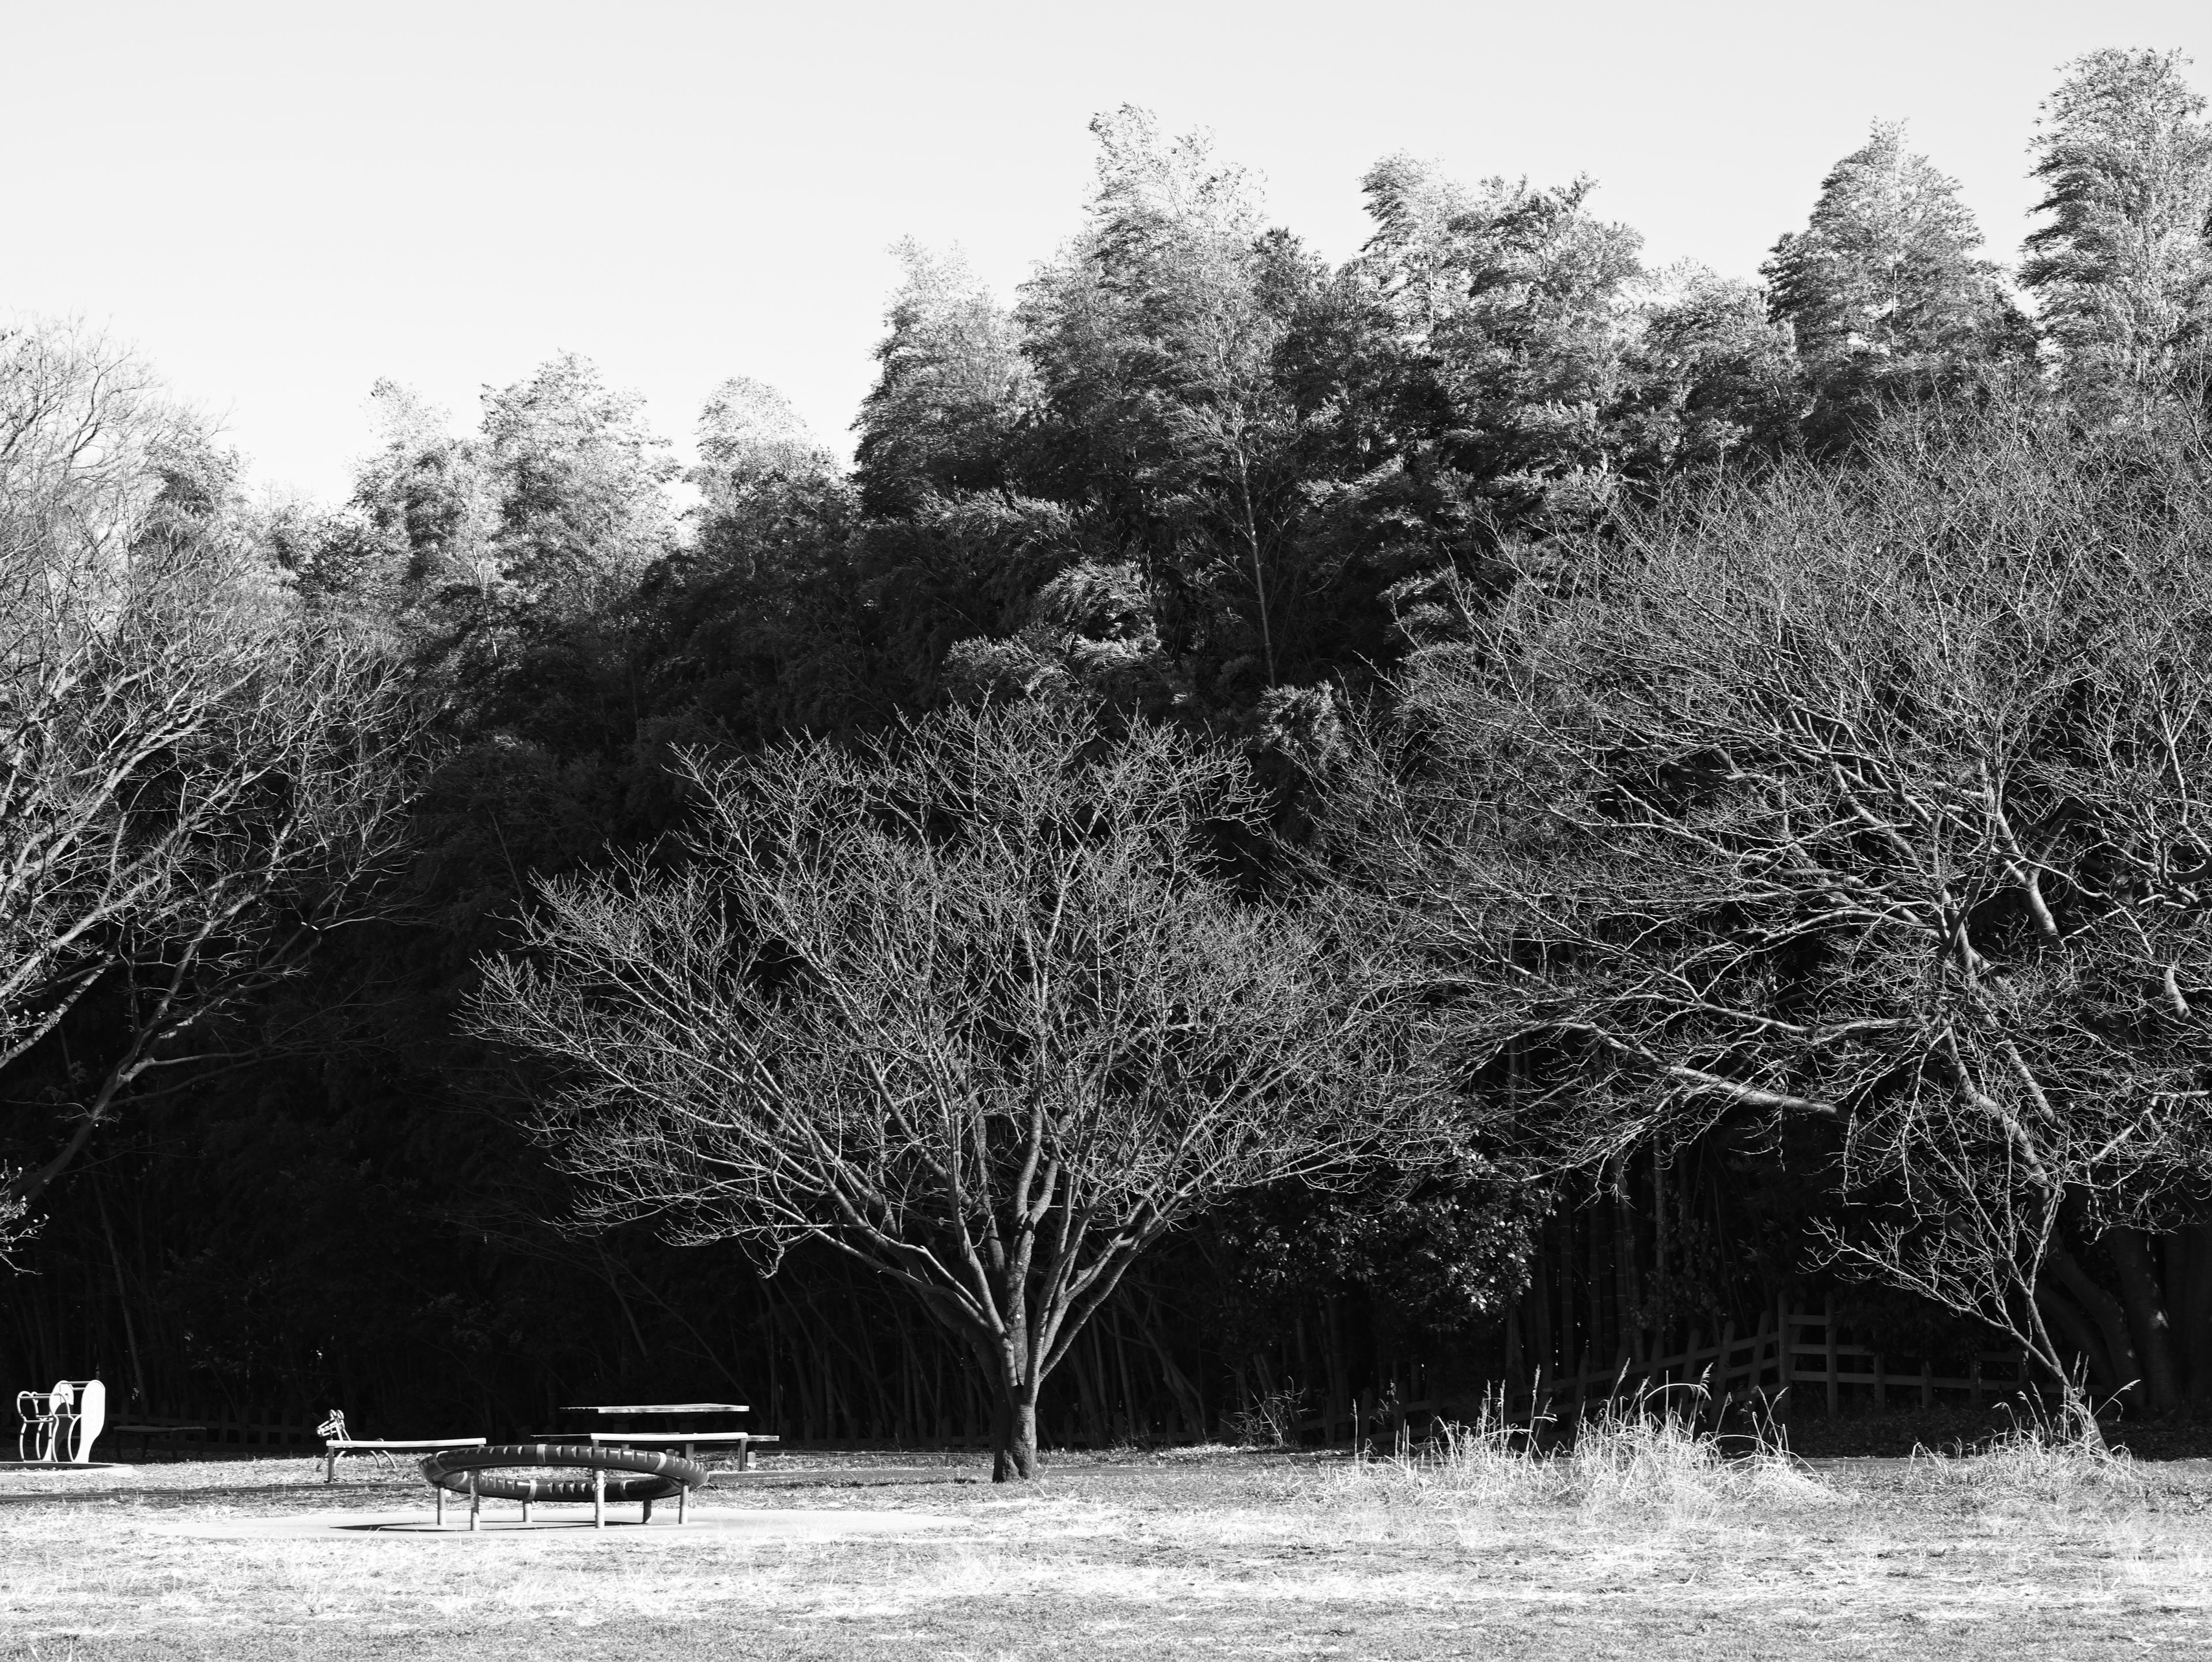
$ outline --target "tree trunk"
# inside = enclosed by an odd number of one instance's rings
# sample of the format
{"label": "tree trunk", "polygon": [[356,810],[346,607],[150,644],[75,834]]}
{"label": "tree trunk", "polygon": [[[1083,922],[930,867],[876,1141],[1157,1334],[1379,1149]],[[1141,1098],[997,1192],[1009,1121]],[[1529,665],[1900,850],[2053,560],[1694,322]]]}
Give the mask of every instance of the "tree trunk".
{"label": "tree trunk", "polygon": [[1085,1428],[1090,1444],[1094,1449],[1105,1447],[1109,1442],[1107,1395],[1095,1325],[1083,1336],[1086,1342],[1070,1348],[1067,1360],[1073,1371]]}
{"label": "tree trunk", "polygon": [[2118,1275],[2130,1332],[2143,1367],[2153,1410],[2168,1412],[2180,1405],[2182,1391],[2170,1318],[2143,1236],[2135,1229],[2121,1227],[2108,1231],[2104,1239]]}
{"label": "tree trunk", "polygon": [[2188,1400],[2198,1403],[2212,1397],[2212,1224],[2191,1224],[2169,1240],[2167,1294],[2179,1327]]}
{"label": "tree trunk", "polygon": [[1638,1222],[1632,1207],[1630,1158],[1624,1154],[1619,1162],[1613,1196],[1613,1245],[1615,1269],[1615,1300],[1620,1348],[1640,1364],[1648,1354],[1644,1330]]}
{"label": "tree trunk", "polygon": [[1033,1397],[1001,1390],[996,1393],[993,1415],[994,1462],[993,1482],[1032,1481],[1040,1475],[1037,1451],[1036,1402]]}
{"label": "tree trunk", "polygon": [[1334,1440],[1334,1427],[1340,1422],[1352,1424],[1351,1438],[1356,1443],[1357,1433],[1338,1298],[1332,1294],[1324,1300],[1328,1355],[1329,1396],[1324,1426],[1324,1439]]}
{"label": "tree trunk", "polygon": [[1556,1371],[1552,1315],[1552,1291],[1548,1262],[1556,1230],[1548,1218],[1541,1227],[1538,1235],[1530,1300],[1534,1316],[1534,1339],[1535,1366]]}
{"label": "tree trunk", "polygon": [[2092,1388],[2109,1393],[2124,1382],[2117,1374],[2096,1326],[2079,1306],[2062,1290],[2046,1281],[2036,1289],[2035,1299],[2039,1311],[2049,1326],[2056,1328],[2087,1363]]}
{"label": "tree trunk", "polygon": [[1038,1476],[1036,1405],[1041,1381],[1037,1376],[1039,1358],[1030,1350],[1027,1336],[1018,1330],[1005,1335],[975,1335],[975,1355],[986,1373],[987,1396],[992,1406],[993,1482],[1028,1481]]}
{"label": "tree trunk", "polygon": [[[2106,1446],[2093,1403],[2075,1379],[2061,1373],[2058,1384],[2062,1403],[2062,1436],[2077,1437],[2090,1451],[2102,1453]],[[2028,1300],[2024,1314],[2032,1333],[2032,1348],[2048,1366],[2058,1360],[2058,1352],[2043,1318],[2041,1300],[2033,1295]]]}
{"label": "tree trunk", "polygon": [[1198,1388],[1177,1364],[1164,1342],[1153,1318],[1158,1316],[1157,1301],[1147,1295],[1147,1302],[1154,1306],[1148,1314],[1135,1318],[1141,1335],[1158,1356],[1179,1417],[1183,1421],[1187,1440],[1195,1443],[1206,1440],[1205,1417]]}
{"label": "tree trunk", "polygon": [[2047,1259],[2067,1291],[2096,1325],[2103,1338],[2110,1364],[2112,1391],[2140,1400],[2141,1365],[2132,1341],[2126,1314],[2119,1301],[2092,1279],[2057,1239],[2053,1238]]}

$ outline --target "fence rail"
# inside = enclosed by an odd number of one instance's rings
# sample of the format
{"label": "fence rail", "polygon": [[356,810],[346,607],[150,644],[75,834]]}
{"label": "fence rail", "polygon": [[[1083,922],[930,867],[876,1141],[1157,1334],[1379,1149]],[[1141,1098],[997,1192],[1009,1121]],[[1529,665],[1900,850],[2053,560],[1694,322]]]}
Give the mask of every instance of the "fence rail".
{"label": "fence rail", "polygon": [[[1300,1415],[1285,1428],[1295,1435],[1317,1434],[1324,1442],[1404,1432],[1411,1422],[1470,1418],[1503,1403],[1507,1419],[1577,1418],[1602,1404],[1632,1400],[1646,1393],[1696,1390],[1694,1413],[1716,1418],[1735,1404],[1759,1400],[1782,1415],[1820,1407],[1830,1416],[1842,1412],[1847,1392],[1880,1412],[1899,1404],[1932,1409],[1941,1396],[1963,1397],[1976,1408],[2013,1393],[2030,1382],[2024,1356],[2015,1350],[1984,1350],[1966,1358],[1966,1372],[1936,1372],[1936,1358],[1900,1358],[1844,1341],[1831,1301],[1815,1312],[1778,1305],[1763,1312],[1753,1331],[1740,1334],[1732,1322],[1711,1342],[1692,1329],[1680,1351],[1650,1355],[1648,1334],[1605,1362],[1585,1348],[1572,1373],[1544,1363],[1525,1379],[1494,1385],[1487,1400],[1435,1394],[1407,1402],[1370,1389],[1334,1408]],[[320,1449],[322,1440],[309,1420],[294,1417],[296,1410],[222,1408],[196,1414],[189,1409],[144,1414],[125,1407],[113,1414],[102,1440],[202,1454]],[[909,1446],[897,1438],[786,1437],[785,1446],[890,1449]],[[985,1437],[958,1434],[931,1440],[931,1446],[988,1446]]]}
{"label": "fence rail", "polygon": [[1816,1312],[1780,1304],[1764,1312],[1753,1332],[1740,1335],[1732,1321],[1711,1343],[1693,1329],[1680,1351],[1651,1356],[1625,1347],[1606,1363],[1586,1348],[1572,1373],[1540,1364],[1528,1379],[1494,1385],[1486,1401],[1439,1396],[1401,1402],[1371,1392],[1363,1393],[1348,1414],[1311,1413],[1297,1420],[1293,1429],[1331,1439],[1342,1430],[1402,1432],[1409,1422],[1472,1417],[1502,1405],[1509,1421],[1535,1417],[1576,1418],[1599,1406],[1680,1389],[1696,1389],[1695,1415],[1717,1418],[1733,1405],[1758,1400],[1783,1416],[1817,1405],[1831,1416],[1841,1413],[1849,1391],[1881,1413],[1896,1405],[1934,1409],[1940,1395],[1964,1396],[1974,1408],[2011,1394],[2030,1383],[2025,1359],[2017,1350],[1981,1350],[1966,1358],[1966,1372],[1936,1373],[1934,1357],[1902,1359],[1843,1340],[1832,1300]]}
{"label": "fence rail", "polygon": [[101,1440],[114,1439],[118,1447],[136,1440],[145,1449],[157,1443],[166,1448],[205,1452],[320,1449],[323,1441],[311,1423],[292,1418],[280,1410],[223,1408],[200,1414],[181,1412],[142,1413],[127,1407],[112,1413]]}

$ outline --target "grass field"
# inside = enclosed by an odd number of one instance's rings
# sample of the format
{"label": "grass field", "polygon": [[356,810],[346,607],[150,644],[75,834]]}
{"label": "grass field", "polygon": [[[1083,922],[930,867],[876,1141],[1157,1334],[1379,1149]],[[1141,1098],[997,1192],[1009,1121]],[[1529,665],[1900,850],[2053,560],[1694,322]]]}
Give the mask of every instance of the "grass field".
{"label": "grass field", "polygon": [[1478,1463],[1418,1468],[1305,1455],[1219,1452],[1062,1461],[1034,1491],[994,1489],[970,1463],[832,1469],[822,1458],[769,1459],[758,1477],[721,1481],[702,1508],[915,1510],[948,1520],[928,1532],[883,1539],[788,1540],[677,1530],[332,1539],[222,1539],[178,1531],[314,1511],[428,1511],[420,1482],[355,1464],[332,1488],[308,1460],[182,1463],[68,1476],[9,1473],[0,1509],[0,1657],[11,1659],[656,1658],[1661,1657],[1796,1659],[1810,1655],[2032,1659],[2212,1653],[2212,1461],[2173,1461],[2084,1474],[2063,1462],[1846,1460],[1805,1469],[1700,1466],[1539,1475]]}

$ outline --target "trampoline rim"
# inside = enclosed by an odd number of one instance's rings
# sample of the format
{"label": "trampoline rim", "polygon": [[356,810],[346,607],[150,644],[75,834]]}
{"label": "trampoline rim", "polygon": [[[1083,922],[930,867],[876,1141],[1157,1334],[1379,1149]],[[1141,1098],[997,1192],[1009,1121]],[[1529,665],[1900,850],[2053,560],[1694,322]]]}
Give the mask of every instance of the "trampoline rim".
{"label": "trampoline rim", "polygon": [[[516,1468],[548,1467],[625,1474],[606,1485],[608,1500],[660,1499],[682,1488],[699,1489],[708,1482],[707,1469],[696,1460],[672,1453],[598,1445],[538,1443],[438,1450],[418,1462],[424,1480],[452,1493],[465,1492],[471,1474],[477,1474],[478,1492],[496,1498],[526,1498],[520,1495],[502,1497],[487,1485],[486,1478],[501,1487],[538,1481],[501,1477],[495,1474]],[[550,1479],[549,1482],[583,1482],[580,1479]]]}

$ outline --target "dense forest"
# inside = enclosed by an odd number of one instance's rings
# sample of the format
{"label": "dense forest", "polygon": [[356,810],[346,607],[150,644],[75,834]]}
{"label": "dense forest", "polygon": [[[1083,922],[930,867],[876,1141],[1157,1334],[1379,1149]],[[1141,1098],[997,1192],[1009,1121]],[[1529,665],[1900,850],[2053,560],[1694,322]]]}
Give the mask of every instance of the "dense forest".
{"label": "dense forest", "polygon": [[[907,246],[848,467],[764,384],[731,379],[700,415],[693,468],[578,356],[486,393],[473,430],[380,383],[381,437],[342,506],[257,498],[237,456],[132,356],[80,325],[26,323],[0,342],[0,1019],[9,1300],[0,1351],[21,1385],[99,1371],[137,1415],[347,1410],[356,1429],[524,1431],[574,1400],[729,1397],[794,1441],[1000,1437],[1024,1403],[1043,1444],[1239,1435],[1266,1404],[1456,1395],[1832,1299],[1874,1344],[1941,1360],[1999,1343],[2138,1414],[2212,1397],[2212,899],[2211,131],[2178,54],[2104,52],[2068,65],[2029,143],[2042,198],[2016,267],[1992,261],[1954,181],[1890,124],[1837,163],[1753,281],[1646,264],[1589,181],[1456,180],[1402,155],[1364,174],[1370,238],[1340,266],[1272,223],[1243,172],[1134,108],[1103,115],[1085,228],[1003,300],[951,254]],[[930,1187],[1005,1182],[974,1278],[948,1264]]]}

